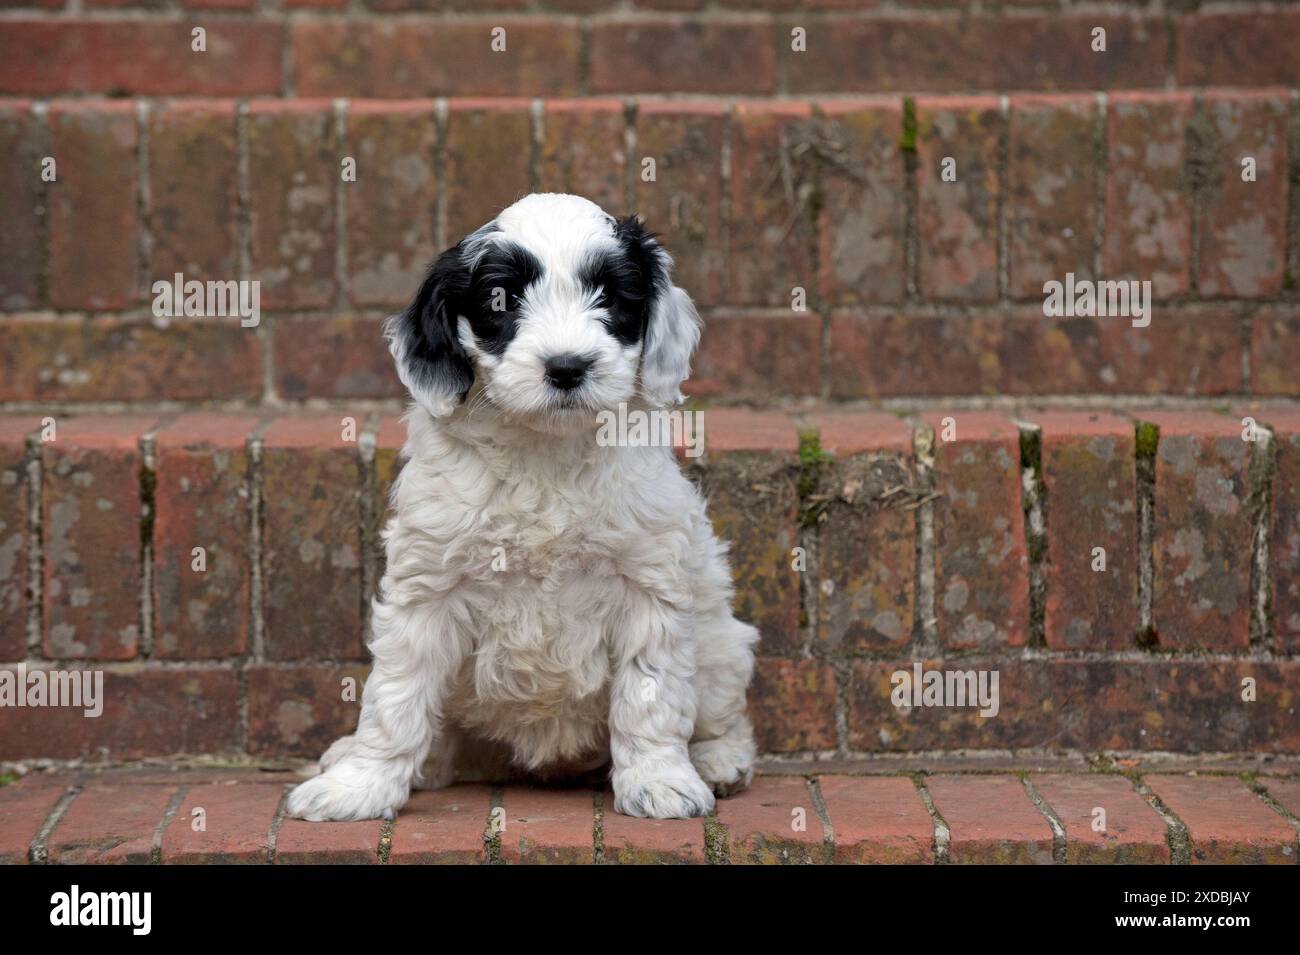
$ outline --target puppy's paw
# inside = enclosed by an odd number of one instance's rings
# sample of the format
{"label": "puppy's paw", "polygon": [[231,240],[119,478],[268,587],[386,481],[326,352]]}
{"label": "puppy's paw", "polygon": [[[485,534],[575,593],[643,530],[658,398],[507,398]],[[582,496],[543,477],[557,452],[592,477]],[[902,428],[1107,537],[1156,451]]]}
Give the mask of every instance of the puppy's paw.
{"label": "puppy's paw", "polygon": [[333,743],[320,758],[319,767],[321,772],[325,772],[350,754],[354,745],[354,736],[349,735],[340,738]]}
{"label": "puppy's paw", "polygon": [[310,821],[352,821],[381,818],[391,820],[409,796],[409,786],[382,769],[385,764],[343,759],[321,774],[299,785],[290,793],[286,806],[287,815]]}
{"label": "puppy's paw", "polygon": [[745,790],[752,783],[755,748],[752,739],[737,740],[724,738],[691,743],[689,749],[691,762],[701,777],[712,789],[717,796],[725,797]]}
{"label": "puppy's paw", "polygon": [[615,773],[613,780],[615,810],[629,816],[656,818],[687,818],[707,815],[713,810],[715,803],[713,792],[690,765],[679,767],[658,767],[658,771],[627,770]]}

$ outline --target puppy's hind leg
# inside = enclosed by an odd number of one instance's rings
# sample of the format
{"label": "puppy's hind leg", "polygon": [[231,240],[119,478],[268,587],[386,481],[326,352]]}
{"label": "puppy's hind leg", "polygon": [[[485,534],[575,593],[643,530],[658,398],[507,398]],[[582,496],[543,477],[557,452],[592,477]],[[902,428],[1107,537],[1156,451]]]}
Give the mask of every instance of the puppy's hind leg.
{"label": "puppy's hind leg", "polygon": [[697,623],[696,680],[698,691],[698,709],[694,732],[689,748],[690,759],[703,780],[721,797],[746,789],[752,780],[756,751],[751,724],[746,714],[746,692],[753,670],[753,646],[759,637],[755,628],[739,621],[725,607]]}

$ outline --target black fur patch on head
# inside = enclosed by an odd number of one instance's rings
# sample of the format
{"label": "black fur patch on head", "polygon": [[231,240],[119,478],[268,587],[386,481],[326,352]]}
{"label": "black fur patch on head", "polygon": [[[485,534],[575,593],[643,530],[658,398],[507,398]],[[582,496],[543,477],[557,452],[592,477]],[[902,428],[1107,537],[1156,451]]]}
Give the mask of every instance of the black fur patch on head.
{"label": "black fur patch on head", "polygon": [[472,274],[463,312],[468,320],[476,341],[485,352],[498,356],[503,353],[516,333],[519,320],[519,309],[529,287],[541,277],[543,268],[538,259],[525,249],[513,243],[494,245],[483,253]]}
{"label": "black fur patch on head", "polygon": [[605,323],[611,334],[624,345],[629,345],[643,338],[656,299],[667,285],[667,277],[660,255],[657,239],[637,216],[629,216],[615,223],[613,231],[620,244],[620,252],[595,258],[584,267],[579,276],[583,285],[597,293],[600,307],[608,311]]}
{"label": "black fur patch on head", "polygon": [[457,316],[469,284],[469,271],[463,260],[463,242],[442,254],[434,263],[411,304],[398,318],[397,332],[402,338],[403,358],[411,390],[464,398],[474,380],[473,368],[457,337]]}

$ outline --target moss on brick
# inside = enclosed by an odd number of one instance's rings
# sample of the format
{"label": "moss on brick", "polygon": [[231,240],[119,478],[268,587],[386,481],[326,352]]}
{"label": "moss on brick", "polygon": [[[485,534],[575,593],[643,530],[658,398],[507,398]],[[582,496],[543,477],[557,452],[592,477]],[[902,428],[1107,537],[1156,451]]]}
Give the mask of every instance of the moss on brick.
{"label": "moss on brick", "polygon": [[902,131],[899,142],[900,148],[906,153],[915,154],[917,150],[918,134],[918,124],[915,100],[909,96],[903,98]]}

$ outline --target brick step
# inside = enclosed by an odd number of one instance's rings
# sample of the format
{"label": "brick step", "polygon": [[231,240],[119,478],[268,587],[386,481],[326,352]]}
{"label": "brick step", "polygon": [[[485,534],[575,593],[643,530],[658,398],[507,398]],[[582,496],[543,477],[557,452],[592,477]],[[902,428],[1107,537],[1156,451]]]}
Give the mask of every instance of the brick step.
{"label": "brick step", "polygon": [[1079,774],[862,776],[820,774],[812,768],[807,776],[763,775],[746,793],[719,801],[715,815],[706,819],[656,821],[615,814],[608,790],[460,784],[444,790],[416,793],[394,822],[310,823],[284,817],[284,798],[293,776],[251,771],[119,771],[97,775],[34,774],[0,789],[0,863],[385,863],[667,863],[754,864],[859,863],[1146,863],[1296,863],[1300,778],[1265,775],[1246,782],[1236,776]]}
{"label": "brick step", "polygon": [[[704,488],[717,529],[731,544],[739,613],[763,634],[749,703],[763,753],[800,755],[977,750],[1300,753],[1300,493],[1300,408],[1278,405],[1224,411],[963,411],[904,416],[836,408],[799,414],[719,408],[702,410],[704,454],[683,458],[688,474]],[[377,413],[137,413],[0,420],[0,690],[19,668],[98,672],[103,680],[102,719],[67,706],[0,709],[0,760],[137,758],[192,754],[314,758],[357,723],[369,599],[384,568],[378,536],[405,431],[396,417]],[[917,668],[958,670],[999,680],[997,715],[968,707],[896,706],[894,682]]]}

